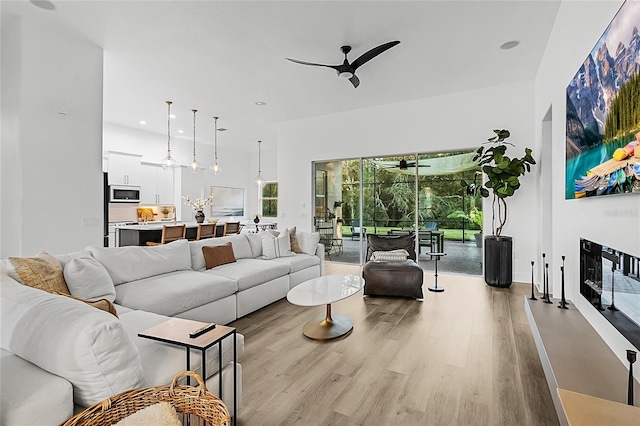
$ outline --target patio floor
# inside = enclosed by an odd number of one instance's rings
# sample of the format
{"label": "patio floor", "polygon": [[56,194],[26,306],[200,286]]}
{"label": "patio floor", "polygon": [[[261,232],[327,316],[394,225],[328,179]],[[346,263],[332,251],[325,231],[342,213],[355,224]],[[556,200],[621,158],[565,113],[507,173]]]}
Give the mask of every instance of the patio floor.
{"label": "patio floor", "polygon": [[[474,242],[466,242],[445,240],[444,247],[444,251],[447,255],[441,258],[438,262],[438,272],[454,273],[472,275],[482,275],[482,248],[477,247]],[[334,249],[329,256],[325,257],[326,261],[359,264],[358,240],[352,240],[349,236],[343,239],[343,248],[342,253],[337,253]],[[423,252],[419,257],[419,262],[423,269],[431,271],[434,270],[435,261]],[[363,240],[363,246],[366,247],[366,243]]]}

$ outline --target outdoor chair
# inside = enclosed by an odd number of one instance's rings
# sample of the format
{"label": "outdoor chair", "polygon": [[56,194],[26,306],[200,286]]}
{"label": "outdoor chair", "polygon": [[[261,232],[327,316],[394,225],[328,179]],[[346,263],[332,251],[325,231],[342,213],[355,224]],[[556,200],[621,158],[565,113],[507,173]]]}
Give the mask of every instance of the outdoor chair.
{"label": "outdoor chair", "polygon": [[331,252],[335,250],[339,253],[342,247],[342,243],[341,239],[335,238],[335,233],[332,221],[317,220],[316,225],[316,230],[320,235],[320,242],[324,245],[325,249],[325,253],[328,257],[331,261]]}
{"label": "outdoor chair", "polygon": [[360,221],[356,219],[355,218],[352,222],[351,229],[352,235],[352,241],[356,236],[360,238],[360,234],[362,231],[363,236],[366,236],[366,227],[360,227]]}
{"label": "outdoor chair", "polygon": [[[363,277],[365,281],[364,294],[371,296],[393,296],[423,299],[422,285],[423,281],[423,270],[416,261],[415,242],[415,235],[408,235],[391,236],[367,235],[367,261],[363,268]],[[380,261],[370,260],[375,252],[386,252],[399,249],[407,250],[408,258],[404,261]]]}

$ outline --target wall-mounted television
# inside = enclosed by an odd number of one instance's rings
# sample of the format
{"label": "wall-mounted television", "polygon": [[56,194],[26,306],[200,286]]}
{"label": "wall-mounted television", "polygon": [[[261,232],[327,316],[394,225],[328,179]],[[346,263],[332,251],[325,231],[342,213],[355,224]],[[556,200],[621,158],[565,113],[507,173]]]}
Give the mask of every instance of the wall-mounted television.
{"label": "wall-mounted television", "polygon": [[580,239],[580,293],[626,338],[638,349],[640,349],[640,258],[601,244],[584,239]]}

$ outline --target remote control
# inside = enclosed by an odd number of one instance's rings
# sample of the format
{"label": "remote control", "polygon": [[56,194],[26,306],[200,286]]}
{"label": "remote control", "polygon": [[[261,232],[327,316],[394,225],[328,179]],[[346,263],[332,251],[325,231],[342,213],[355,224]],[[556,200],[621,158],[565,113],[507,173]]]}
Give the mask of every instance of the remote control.
{"label": "remote control", "polygon": [[203,326],[203,327],[192,332],[189,335],[190,338],[195,338],[215,328],[216,327],[216,323],[210,323],[210,324]]}

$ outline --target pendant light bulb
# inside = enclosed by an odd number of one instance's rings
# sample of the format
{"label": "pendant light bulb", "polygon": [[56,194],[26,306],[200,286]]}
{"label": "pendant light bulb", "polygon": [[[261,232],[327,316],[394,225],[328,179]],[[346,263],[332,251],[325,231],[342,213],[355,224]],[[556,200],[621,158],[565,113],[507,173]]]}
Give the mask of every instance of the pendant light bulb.
{"label": "pendant light bulb", "polygon": [[201,167],[199,163],[197,162],[196,157],[196,115],[197,111],[196,109],[192,109],[193,115],[193,154],[192,161],[189,166],[190,169],[192,173],[197,173],[200,171]]}
{"label": "pendant light bulb", "polygon": [[219,117],[215,116],[214,117],[215,128],[214,137],[214,162],[209,168],[211,173],[216,176],[221,174],[222,170],[222,169],[219,164],[218,160],[217,141],[217,136],[218,132],[217,123]]}
{"label": "pendant light bulb", "polygon": [[171,149],[170,140],[171,142],[170,133],[171,109],[172,101],[166,101],[168,108],[168,135],[167,152],[167,156],[161,160],[161,165],[163,169],[168,170],[172,170],[176,168],[177,164],[173,158],[171,154]]}
{"label": "pendant light bulb", "polygon": [[255,181],[260,187],[264,181],[264,179],[261,174],[261,142],[259,139],[258,144],[259,148],[258,167],[258,173],[256,177],[255,176]]}

